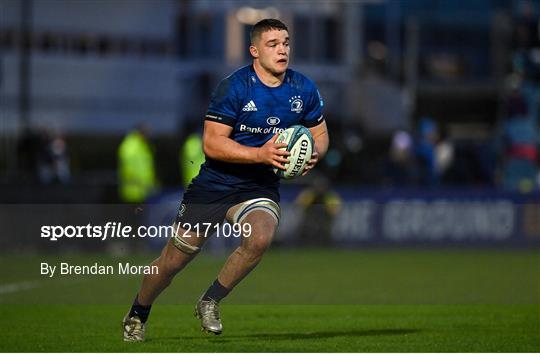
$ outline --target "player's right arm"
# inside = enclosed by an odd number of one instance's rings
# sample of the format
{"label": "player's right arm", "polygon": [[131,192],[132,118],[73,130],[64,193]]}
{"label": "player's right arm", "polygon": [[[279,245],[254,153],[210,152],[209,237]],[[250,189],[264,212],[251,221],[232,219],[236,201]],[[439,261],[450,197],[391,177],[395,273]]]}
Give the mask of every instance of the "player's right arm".
{"label": "player's right arm", "polygon": [[226,162],[244,164],[260,163],[270,165],[285,170],[283,164],[289,162],[285,157],[291,154],[284,150],[279,149],[288,145],[284,143],[276,144],[277,134],[260,147],[251,147],[242,145],[230,138],[233,128],[228,125],[208,120],[204,122],[203,145],[203,149],[206,156],[212,159]]}

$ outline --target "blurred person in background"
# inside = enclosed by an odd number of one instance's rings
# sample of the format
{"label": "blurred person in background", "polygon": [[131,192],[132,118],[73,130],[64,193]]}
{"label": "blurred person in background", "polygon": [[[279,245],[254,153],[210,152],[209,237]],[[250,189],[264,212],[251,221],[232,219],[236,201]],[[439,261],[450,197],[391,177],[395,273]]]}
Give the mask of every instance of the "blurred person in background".
{"label": "blurred person in background", "polygon": [[418,178],[418,172],[415,158],[413,150],[413,140],[409,133],[402,131],[396,131],[393,135],[387,159],[386,159],[384,168],[385,184],[397,187],[404,187],[416,185]]}
{"label": "blurred person in background", "polygon": [[24,178],[32,181],[33,182],[38,182],[42,183],[42,179],[40,175],[41,166],[46,165],[48,162],[47,145],[48,147],[49,136],[48,132],[44,129],[25,128],[18,145],[18,152],[20,167],[22,170]]}
{"label": "blurred person in background", "polygon": [[312,184],[302,191],[295,200],[295,204],[302,209],[302,214],[297,232],[298,244],[302,246],[329,246],[333,244],[332,234],[332,230],[335,218],[341,209],[341,199],[337,193],[331,190],[329,180],[325,177],[321,175],[314,178]]}
{"label": "blurred person in background", "polygon": [[50,157],[50,164],[48,173],[50,181],[57,182],[63,184],[69,183],[71,175],[69,158],[67,150],[67,144],[65,140],[61,134],[57,133],[51,139],[48,144],[48,153]]}
{"label": "blurred person in background", "polygon": [[522,1],[518,3],[517,13],[513,20],[514,25],[512,55],[512,70],[507,79],[507,90],[505,102],[505,114],[498,126],[498,136],[497,145],[499,152],[499,160],[501,183],[505,189],[523,192],[529,192],[537,188],[537,179],[539,175],[540,148],[540,25],[539,6],[537,2],[527,1]]}
{"label": "blurred person in background", "polygon": [[443,126],[439,129],[438,140],[435,149],[435,169],[436,173],[439,177],[441,184],[445,184],[450,179],[449,175],[453,166],[455,155],[455,147],[453,142],[449,139],[447,130]]}
{"label": "blurred person in background", "polygon": [[205,162],[205,158],[203,148],[202,133],[199,128],[200,124],[195,125],[195,124],[192,120],[186,124],[185,130],[185,138],[180,150],[179,159],[179,163],[183,186],[185,190],[195,176],[196,177],[200,170],[201,165]]}
{"label": "blurred person in background", "polygon": [[438,128],[436,123],[429,117],[424,117],[419,121],[417,140],[415,144],[415,154],[419,171],[419,183],[424,186],[433,186],[438,184],[439,180],[436,165],[436,146],[438,139]]}
{"label": "blurred person in background", "polygon": [[514,80],[510,80],[510,89],[506,103],[506,113],[498,128],[498,144],[503,187],[508,190],[517,190],[523,192],[531,192],[535,187],[535,182],[538,171],[539,152],[540,140],[540,133],[538,123],[533,114],[531,114],[529,104],[522,90],[521,82],[518,78],[514,76]]}
{"label": "blurred person in background", "polygon": [[69,183],[71,176],[70,164],[67,146],[66,142],[60,133],[54,133],[46,128],[31,129],[29,128],[25,130],[18,147],[18,151],[21,157],[21,166],[25,175],[32,179],[36,179],[41,184],[48,184],[57,183],[64,184]]}
{"label": "blurred person in background", "polygon": [[125,136],[118,149],[118,161],[119,193],[122,202],[136,204],[143,203],[149,196],[157,191],[158,185],[156,175],[153,150],[148,140],[148,127],[142,123],[135,129],[131,131]]}

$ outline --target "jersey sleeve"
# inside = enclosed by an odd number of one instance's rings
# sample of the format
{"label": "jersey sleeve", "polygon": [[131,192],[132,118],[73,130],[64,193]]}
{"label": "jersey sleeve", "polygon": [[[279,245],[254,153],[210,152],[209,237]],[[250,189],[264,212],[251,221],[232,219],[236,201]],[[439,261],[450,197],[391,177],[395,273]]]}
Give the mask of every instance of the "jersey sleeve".
{"label": "jersey sleeve", "polygon": [[238,101],[236,92],[231,78],[229,77],[221,81],[213,93],[211,99],[208,109],[205,116],[205,120],[208,120],[217,122],[231,126],[234,126],[237,118],[238,106]]}
{"label": "jersey sleeve", "polygon": [[324,103],[322,98],[317,88],[316,88],[314,84],[310,85],[309,97],[306,103],[305,111],[305,115],[303,119],[303,125],[309,128],[313,127],[318,125],[324,121],[323,113],[323,109]]}

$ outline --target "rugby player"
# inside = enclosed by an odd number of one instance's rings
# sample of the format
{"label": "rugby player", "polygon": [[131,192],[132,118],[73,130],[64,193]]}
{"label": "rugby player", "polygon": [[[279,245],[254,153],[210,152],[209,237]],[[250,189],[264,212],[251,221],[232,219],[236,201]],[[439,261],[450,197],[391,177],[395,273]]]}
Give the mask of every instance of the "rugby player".
{"label": "rugby player", "polygon": [[222,331],[219,304],[242,279],[256,267],[272,240],[280,219],[279,194],[279,180],[272,168],[285,169],[289,152],[279,149],[287,145],[275,143],[278,132],[292,125],[299,124],[308,127],[314,138],[314,151],[304,173],[312,169],[328,149],[329,138],[326,124],[322,115],[323,101],[313,81],[298,72],[288,68],[290,56],[289,35],[286,25],[277,19],[264,19],[254,25],[251,31],[251,43],[249,51],[253,59],[252,64],[239,69],[221,81],[213,94],[204,120],[203,147],[207,159],[186,191],[174,224],[179,230],[163,249],[161,255],[151,264],[158,267],[160,273],[145,275],[138,293],[130,310],[123,320],[124,341],[144,341],[146,323],[153,302],[172,280],[199,252],[206,238],[194,230],[195,225],[205,223],[219,224],[226,220],[232,224],[251,224],[251,234],[243,237],[240,245],[229,257],[215,280],[197,302],[194,313],[201,321],[202,330],[219,335]]}

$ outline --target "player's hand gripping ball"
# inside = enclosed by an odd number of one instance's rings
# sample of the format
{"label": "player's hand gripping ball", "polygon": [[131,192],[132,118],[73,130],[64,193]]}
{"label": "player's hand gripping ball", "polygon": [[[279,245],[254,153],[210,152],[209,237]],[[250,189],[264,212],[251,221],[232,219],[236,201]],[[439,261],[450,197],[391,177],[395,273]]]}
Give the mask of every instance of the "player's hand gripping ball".
{"label": "player's hand gripping ball", "polygon": [[288,156],[289,162],[290,163],[284,164],[286,170],[282,170],[274,167],[273,170],[280,178],[290,179],[301,175],[306,167],[312,155],[314,144],[313,138],[311,132],[306,127],[299,125],[295,125],[286,129],[278,135],[275,143],[286,143],[287,147],[280,148],[289,152],[291,156]]}

